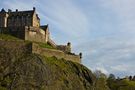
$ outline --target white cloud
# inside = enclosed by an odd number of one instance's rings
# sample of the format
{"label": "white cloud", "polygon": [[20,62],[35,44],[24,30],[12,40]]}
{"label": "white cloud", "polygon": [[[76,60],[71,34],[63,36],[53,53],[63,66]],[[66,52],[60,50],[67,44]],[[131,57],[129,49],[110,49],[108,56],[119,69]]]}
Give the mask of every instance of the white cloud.
{"label": "white cloud", "polygon": [[[47,0],[49,1],[43,0],[30,0],[26,2],[26,0],[4,0],[1,4],[5,7],[12,9],[16,9],[17,8],[21,10],[27,9],[31,9],[34,6],[36,6],[38,10],[39,16],[41,16],[41,21],[42,19],[43,24],[49,23],[52,35],[55,41],[60,42],[60,43],[67,42],[67,40],[74,42],[73,47],[75,52],[83,52],[83,64],[94,69],[99,69],[105,73],[107,74],[109,73],[113,73],[113,72],[117,74],[120,73],[119,76],[123,71],[131,74],[135,74],[134,70],[133,72],[128,71],[133,68],[135,68],[133,65],[135,61],[133,61],[135,58],[134,56],[135,52],[135,41],[134,43],[135,35],[135,11],[134,13],[135,7],[135,0],[88,0],[73,2],[73,0],[57,0],[57,2],[53,0]],[[79,2],[85,2],[85,4],[81,3],[79,5],[74,3],[78,3]],[[126,63],[127,65],[123,64]]]}
{"label": "white cloud", "polygon": [[97,70],[99,70],[103,73],[107,75],[109,74],[107,70],[102,66],[99,67],[97,66],[94,71]]}
{"label": "white cloud", "polygon": [[[92,67],[91,69],[93,70],[101,68],[106,73],[115,73],[117,75],[122,75],[120,76],[127,75],[134,75],[135,73],[135,71],[131,69],[134,68],[135,68],[134,63],[135,63],[134,59],[135,59],[134,55],[135,53],[135,43],[133,41],[135,40],[126,39],[122,38],[116,39],[118,38],[111,36],[113,37],[109,37],[96,39],[95,40],[84,43],[83,44],[75,48],[81,48],[77,51],[83,51],[83,58],[82,62],[87,66],[90,67],[88,66]],[[120,70],[120,65],[123,68],[121,69]],[[126,71],[123,71],[124,70]]]}
{"label": "white cloud", "polygon": [[49,3],[49,7],[45,5],[46,6],[42,6],[44,5],[40,3],[40,7],[41,6],[45,8],[40,8],[45,10],[41,10],[44,11],[42,12],[47,14],[45,15],[49,17],[49,22],[53,24],[51,25],[53,25],[59,29],[58,32],[62,32],[66,33],[69,37],[72,37],[79,38],[79,37],[84,35],[88,33],[89,29],[89,22],[86,15],[84,15],[86,14],[82,12],[84,11],[80,11],[82,10],[71,1],[73,0],[60,0],[54,3],[52,0],[51,0],[47,3]]}

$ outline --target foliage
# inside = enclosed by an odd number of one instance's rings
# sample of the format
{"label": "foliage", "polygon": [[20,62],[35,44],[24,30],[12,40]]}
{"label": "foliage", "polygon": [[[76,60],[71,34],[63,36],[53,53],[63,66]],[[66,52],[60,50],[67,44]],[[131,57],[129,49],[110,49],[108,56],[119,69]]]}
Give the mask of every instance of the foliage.
{"label": "foliage", "polygon": [[103,71],[97,70],[93,72],[95,73],[93,74],[97,77],[95,78],[105,78],[106,80],[107,76],[103,73],[101,72]]}
{"label": "foliage", "polygon": [[37,44],[42,48],[45,48],[54,49],[56,49],[47,43],[37,42],[33,42]]}
{"label": "foliage", "polygon": [[109,79],[107,80],[109,88],[112,90],[135,90],[135,81],[132,81],[128,79],[120,79],[112,80],[114,79]]}
{"label": "foliage", "polygon": [[116,79],[114,74],[110,74],[108,78],[110,80],[115,80]]}
{"label": "foliage", "polygon": [[94,73],[95,77],[96,75],[96,79],[95,88],[96,86],[95,90],[110,90],[107,85],[107,81],[105,80],[107,80],[107,76],[99,70],[96,70]]}
{"label": "foliage", "polygon": [[77,63],[74,63],[70,61],[67,61],[63,59],[58,59],[55,57],[49,57],[51,58],[41,56],[36,54],[29,53],[28,45],[23,42],[13,41],[15,42],[10,42],[11,44],[7,44],[8,42],[2,42],[1,40],[0,51],[0,90],[93,90],[94,85],[93,84],[95,80],[95,78],[91,71],[84,66]]}
{"label": "foliage", "polygon": [[0,34],[0,40],[7,40],[5,41],[9,40],[13,40],[16,41],[17,40],[21,40],[13,36],[6,34]]}

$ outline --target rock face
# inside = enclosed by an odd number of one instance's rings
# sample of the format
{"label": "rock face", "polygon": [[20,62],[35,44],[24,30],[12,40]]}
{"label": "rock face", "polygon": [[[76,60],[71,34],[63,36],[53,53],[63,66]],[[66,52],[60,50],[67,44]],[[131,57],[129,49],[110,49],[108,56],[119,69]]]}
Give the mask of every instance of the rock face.
{"label": "rock face", "polygon": [[26,47],[30,44],[26,42],[14,42],[14,44],[13,45],[3,42],[0,41],[0,90],[93,90],[95,81],[95,77],[93,75],[90,70],[87,69],[87,68],[80,64],[71,62],[71,61],[60,60],[54,57],[50,58],[48,58],[35,54],[30,53],[28,48]]}

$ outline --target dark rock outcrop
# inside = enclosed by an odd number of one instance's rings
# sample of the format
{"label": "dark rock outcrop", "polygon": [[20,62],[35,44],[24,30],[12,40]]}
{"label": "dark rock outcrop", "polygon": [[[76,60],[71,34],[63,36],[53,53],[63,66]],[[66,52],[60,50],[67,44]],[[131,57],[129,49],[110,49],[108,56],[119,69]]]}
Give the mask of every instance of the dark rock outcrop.
{"label": "dark rock outcrop", "polygon": [[93,90],[95,81],[95,77],[93,75],[90,70],[89,70],[84,66],[80,64],[71,62],[72,61],[66,61],[62,59],[60,60],[54,57],[50,58],[45,57],[35,54],[33,54],[28,51],[31,49],[26,47],[29,46],[30,43],[26,42],[14,42],[9,43],[3,42],[0,41],[0,90]]}

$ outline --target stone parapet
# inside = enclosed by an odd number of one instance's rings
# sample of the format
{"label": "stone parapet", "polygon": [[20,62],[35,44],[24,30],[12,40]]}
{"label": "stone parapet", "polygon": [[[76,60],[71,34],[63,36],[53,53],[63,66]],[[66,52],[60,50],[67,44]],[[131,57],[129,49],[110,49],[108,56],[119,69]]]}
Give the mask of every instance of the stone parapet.
{"label": "stone parapet", "polygon": [[59,59],[63,59],[62,58],[66,60],[73,61],[74,62],[81,63],[81,59],[79,55],[77,55],[67,54],[60,50],[54,49],[42,48],[37,45],[38,44],[33,43],[32,46],[32,52],[38,54],[48,57],[53,57],[54,56]]}

